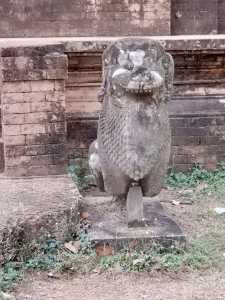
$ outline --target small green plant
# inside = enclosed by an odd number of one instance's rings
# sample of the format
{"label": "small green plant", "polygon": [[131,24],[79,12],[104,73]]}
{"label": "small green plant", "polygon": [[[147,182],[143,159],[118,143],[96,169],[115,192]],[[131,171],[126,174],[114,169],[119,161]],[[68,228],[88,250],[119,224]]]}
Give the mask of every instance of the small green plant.
{"label": "small green plant", "polygon": [[82,241],[79,250],[75,254],[65,250],[63,243],[51,238],[50,238],[42,245],[35,244],[24,246],[23,249],[33,249],[32,255],[22,262],[11,262],[6,264],[0,271],[0,290],[4,291],[13,289],[23,277],[24,271],[46,270],[50,270],[53,274],[57,272],[67,272],[67,270],[78,270],[81,265],[82,271],[89,271],[93,269],[111,269],[120,267],[123,271],[147,271],[155,267],[155,269],[169,272],[179,270],[186,266],[199,270],[212,268],[225,269],[225,244],[219,244],[214,239],[204,238],[193,240],[189,245],[186,251],[174,243],[169,249],[165,249],[161,244],[145,245],[144,249],[138,250],[133,250],[126,248],[111,255],[101,257],[97,255],[88,235],[82,227],[74,235],[74,239]]}
{"label": "small green plant", "polygon": [[94,184],[93,180],[93,176],[90,173],[88,165],[88,162],[83,163],[80,152],[75,154],[74,165],[69,165],[68,169],[70,173],[72,178],[76,184],[77,187],[80,192],[81,192],[88,188],[89,186]]}
{"label": "small green plant", "polygon": [[2,268],[2,271],[0,268],[0,291],[4,291],[12,289],[16,287],[18,282],[23,278],[23,273],[21,269],[17,267],[13,266],[13,264],[9,263],[8,263]]}
{"label": "small green plant", "polygon": [[63,248],[62,244],[58,241],[52,238],[48,238],[50,239],[47,239],[46,243],[37,247],[36,246],[36,250],[31,258],[27,259],[24,266],[24,269],[32,269],[47,270],[51,268],[53,268],[53,272],[59,271],[65,266],[64,262],[60,259],[58,255],[62,249]]}
{"label": "small green plant", "polygon": [[217,195],[222,197],[225,196],[225,163],[221,161],[220,166],[221,168],[215,170],[211,172],[204,169],[201,165],[197,164],[196,163],[193,169],[193,170],[190,174],[178,173],[174,173],[172,172],[168,175],[167,176],[165,180],[165,184],[171,186],[169,187],[178,188],[190,188],[196,189],[200,183],[206,183],[205,188],[201,189],[201,193],[207,193],[211,192],[213,193],[217,193]]}

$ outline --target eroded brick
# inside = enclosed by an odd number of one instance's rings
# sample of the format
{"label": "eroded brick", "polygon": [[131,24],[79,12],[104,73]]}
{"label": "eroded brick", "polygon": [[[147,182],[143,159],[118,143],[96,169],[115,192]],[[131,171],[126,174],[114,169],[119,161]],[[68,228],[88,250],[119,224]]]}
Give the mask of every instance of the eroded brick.
{"label": "eroded brick", "polygon": [[66,164],[61,164],[57,165],[50,165],[49,168],[49,174],[54,175],[60,175],[67,174],[68,172],[68,165]]}
{"label": "eroded brick", "polygon": [[52,123],[46,124],[46,133],[57,132],[66,132],[66,123],[64,122],[60,123],[60,122],[58,123]]}
{"label": "eroded brick", "polygon": [[24,121],[25,125],[26,123],[30,124],[41,123],[46,123],[48,119],[48,114],[45,112],[39,112],[37,113],[33,113],[25,114],[24,117]]}
{"label": "eroded brick", "polygon": [[21,134],[32,134],[45,133],[45,124],[23,124],[25,125],[21,125]]}
{"label": "eroded brick", "polygon": [[5,104],[21,103],[24,102],[24,93],[5,93],[3,94],[2,95],[2,103]]}
{"label": "eroded brick", "polygon": [[46,152],[45,145],[32,145],[30,146],[26,146],[25,149],[26,156],[27,154],[28,156],[31,155],[31,156],[40,155],[46,154]]}
{"label": "eroded brick", "polygon": [[2,87],[2,93],[26,93],[31,91],[30,82],[28,81],[18,81],[14,82],[3,82]]}
{"label": "eroded brick", "polygon": [[5,136],[4,139],[4,143],[6,146],[15,145],[25,145],[25,136],[23,135],[19,135],[13,136],[13,135],[11,136]]}
{"label": "eroded brick", "polygon": [[9,157],[24,156],[25,154],[25,150],[24,146],[15,146],[9,145],[11,146],[5,146],[5,154],[8,158]]}
{"label": "eroded brick", "polygon": [[3,124],[9,125],[12,124],[10,125],[24,124],[24,114],[5,114],[3,117]]}
{"label": "eroded brick", "polygon": [[11,177],[23,177],[28,175],[27,167],[23,167],[19,166],[20,167],[6,167],[5,171],[6,175],[6,176]]}
{"label": "eroded brick", "polygon": [[49,175],[49,167],[47,166],[32,166],[28,167],[28,175],[31,176],[44,176]]}
{"label": "eroded brick", "polygon": [[53,80],[41,80],[39,81],[31,81],[30,84],[32,93],[33,92],[37,92],[50,91],[54,91],[55,87],[55,84]]}
{"label": "eroded brick", "polygon": [[21,125],[5,125],[4,128],[4,136],[11,136],[20,135],[21,131]]}
{"label": "eroded brick", "polygon": [[30,104],[28,103],[15,103],[13,104],[7,104],[3,105],[3,114],[20,114],[29,113],[30,111]]}

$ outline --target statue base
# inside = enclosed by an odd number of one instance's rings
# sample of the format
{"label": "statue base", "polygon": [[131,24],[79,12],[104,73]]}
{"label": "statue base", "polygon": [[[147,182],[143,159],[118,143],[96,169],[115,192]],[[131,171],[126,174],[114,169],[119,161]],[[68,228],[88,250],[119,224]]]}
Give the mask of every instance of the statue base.
{"label": "statue base", "polygon": [[132,249],[142,249],[147,245],[151,246],[154,244],[159,244],[166,248],[176,247],[177,243],[181,247],[185,247],[186,243],[186,238],[182,230],[174,220],[168,216],[162,205],[157,198],[151,198],[143,197],[143,227],[128,228],[126,216],[126,203],[121,201],[112,202],[112,197],[86,197],[84,200],[85,210],[90,215],[89,219],[92,224],[88,231],[90,237],[91,243],[97,246],[105,245],[109,245],[117,251],[125,248],[129,248],[132,243]]}

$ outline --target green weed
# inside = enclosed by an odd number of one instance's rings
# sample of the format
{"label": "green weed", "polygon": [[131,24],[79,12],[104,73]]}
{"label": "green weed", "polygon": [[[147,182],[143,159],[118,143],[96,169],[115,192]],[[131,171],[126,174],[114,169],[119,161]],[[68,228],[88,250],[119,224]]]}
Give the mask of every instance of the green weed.
{"label": "green weed", "polygon": [[225,163],[221,161],[220,166],[222,168],[216,170],[212,172],[206,170],[201,166],[199,164],[195,164],[195,166],[190,174],[179,173],[175,173],[171,172],[170,174],[166,176],[165,183],[167,185],[174,188],[191,188],[196,189],[200,183],[204,183],[206,184],[205,188],[201,189],[201,193],[217,193],[217,195],[222,197],[225,196]]}
{"label": "green weed", "polygon": [[210,238],[200,238],[196,240],[193,240],[190,244],[188,251],[184,253],[183,258],[184,264],[193,268],[198,269],[206,269],[214,267],[215,268],[221,269],[225,268],[225,258],[224,254],[225,250],[225,245],[223,244],[218,244],[214,239]]}
{"label": "green weed", "polygon": [[23,278],[23,273],[21,269],[14,266],[10,263],[7,263],[2,269],[2,271],[0,268],[0,291],[4,291],[15,288],[16,287],[18,282]]}
{"label": "green weed", "polygon": [[89,186],[94,184],[93,177],[90,173],[89,169],[88,162],[83,163],[80,152],[75,154],[74,165],[69,165],[68,169],[71,175],[71,176],[75,183],[79,191],[81,192],[88,188]]}
{"label": "green weed", "polygon": [[219,244],[215,239],[204,238],[193,240],[185,250],[174,243],[169,249],[165,249],[162,245],[156,244],[150,245],[146,244],[144,249],[137,250],[133,250],[126,248],[111,255],[101,257],[97,255],[84,228],[82,228],[74,233],[74,239],[81,240],[81,245],[77,253],[74,254],[64,248],[63,243],[50,238],[42,245],[32,244],[22,248],[27,250],[27,248],[34,251],[31,257],[27,257],[24,253],[23,262],[11,262],[5,265],[0,272],[0,289],[4,291],[15,288],[17,284],[23,276],[24,272],[40,270],[48,270],[54,274],[58,272],[75,272],[79,270],[87,272],[93,269],[107,269],[112,270],[119,267],[121,271],[138,271],[136,272],[155,270],[160,270],[168,272],[175,271],[187,267],[194,269],[203,270],[211,268],[225,269],[225,245]]}

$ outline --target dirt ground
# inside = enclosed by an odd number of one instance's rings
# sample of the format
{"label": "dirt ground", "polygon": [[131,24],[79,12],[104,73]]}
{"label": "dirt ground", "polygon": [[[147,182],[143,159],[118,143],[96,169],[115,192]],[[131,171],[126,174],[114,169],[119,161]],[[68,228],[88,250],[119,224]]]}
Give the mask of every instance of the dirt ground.
{"label": "dirt ground", "polygon": [[24,283],[19,289],[17,296],[20,300],[25,299],[36,300],[43,299],[47,300],[56,299],[69,300],[73,299],[96,300],[129,300],[145,299],[160,300],[217,300],[225,298],[225,276],[221,273],[207,274],[202,276],[197,273],[193,273],[163,274],[159,273],[145,274],[124,274],[110,275],[106,272],[100,275],[90,274],[83,277],[76,277],[68,279],[49,279],[43,274],[30,279],[28,283]]}
{"label": "dirt ground", "polygon": [[[118,271],[110,272],[106,270],[99,274],[92,272],[87,274],[67,276],[63,275],[59,278],[48,278],[47,273],[40,272],[26,277],[15,293],[17,299],[42,300],[58,299],[69,300],[73,299],[96,300],[109,300],[113,299],[122,300],[146,299],[163,300],[212,300],[225,299],[225,271],[210,270],[203,272],[194,271],[190,269],[186,269],[178,272],[166,272],[156,271],[137,273],[129,273]],[[225,207],[225,200],[211,195],[199,195],[193,203],[191,200],[195,199],[195,194],[189,190],[188,197],[184,190],[175,191],[171,189],[165,189],[160,193],[159,197],[169,214],[174,218],[184,231],[188,239],[205,236],[213,237],[225,243],[225,218],[215,214],[213,209],[217,207]],[[172,204],[173,200],[180,202],[179,204]]]}

